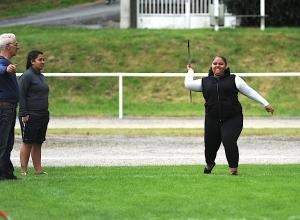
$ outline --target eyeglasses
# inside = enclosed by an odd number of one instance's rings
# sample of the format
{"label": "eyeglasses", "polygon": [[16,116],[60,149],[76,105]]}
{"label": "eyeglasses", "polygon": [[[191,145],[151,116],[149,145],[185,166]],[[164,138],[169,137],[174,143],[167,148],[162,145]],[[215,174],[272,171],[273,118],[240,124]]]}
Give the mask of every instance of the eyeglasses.
{"label": "eyeglasses", "polygon": [[14,43],[8,43],[11,45],[15,47],[18,47],[20,45],[18,43],[12,44]]}

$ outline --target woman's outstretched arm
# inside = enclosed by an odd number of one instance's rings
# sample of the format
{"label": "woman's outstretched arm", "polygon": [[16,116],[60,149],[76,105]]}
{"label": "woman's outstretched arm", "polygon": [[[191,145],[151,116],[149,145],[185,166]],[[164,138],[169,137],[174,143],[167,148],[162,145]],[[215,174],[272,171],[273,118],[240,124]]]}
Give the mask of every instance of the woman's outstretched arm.
{"label": "woman's outstretched arm", "polygon": [[191,90],[193,91],[197,91],[201,92],[202,90],[202,80],[200,79],[194,80],[193,78],[194,74],[194,70],[192,69],[190,65],[188,65],[187,68],[188,71],[185,77],[185,81],[184,83],[186,88]]}
{"label": "woman's outstretched arm", "polygon": [[253,89],[241,78],[241,77],[237,76],[235,78],[235,83],[237,88],[241,93],[250,98],[258,102],[264,106],[267,112],[269,112],[273,113],[274,109],[273,108],[266,99]]}

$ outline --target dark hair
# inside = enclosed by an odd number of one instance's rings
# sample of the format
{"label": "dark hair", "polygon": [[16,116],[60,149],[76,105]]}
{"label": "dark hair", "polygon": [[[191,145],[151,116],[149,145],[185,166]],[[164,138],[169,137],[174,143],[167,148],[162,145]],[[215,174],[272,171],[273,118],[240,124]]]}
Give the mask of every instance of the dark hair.
{"label": "dark hair", "polygon": [[27,56],[27,58],[26,69],[30,68],[32,65],[32,63],[30,63],[38,57],[38,55],[43,54],[44,53],[38,50],[34,49],[35,50],[30,51]]}
{"label": "dark hair", "polygon": [[218,57],[222,59],[226,66],[227,66],[227,59],[225,57],[218,55],[216,56],[212,59],[212,63],[214,59]]}

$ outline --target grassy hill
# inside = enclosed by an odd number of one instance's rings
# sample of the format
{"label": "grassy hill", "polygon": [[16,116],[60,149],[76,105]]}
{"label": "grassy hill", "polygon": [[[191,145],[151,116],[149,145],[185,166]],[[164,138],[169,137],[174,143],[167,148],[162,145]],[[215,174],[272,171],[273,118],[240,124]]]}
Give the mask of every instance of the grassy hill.
{"label": "grassy hill", "polygon": [[[22,48],[13,60],[18,66],[18,72],[24,72],[26,54],[30,49],[37,48],[45,52],[47,60],[44,72],[170,72],[184,72],[187,61],[187,40],[190,39],[193,62],[197,72],[207,72],[212,58],[216,54],[227,56],[232,72],[299,72],[300,40],[300,29],[292,28],[281,28],[277,29],[269,28],[263,32],[256,28],[223,29],[217,33],[208,29],[186,30],[123,30],[113,29],[89,30],[77,28],[57,27],[13,27],[11,28],[1,28],[0,32],[14,32],[17,36]],[[159,116],[192,116],[203,115],[203,99],[201,93],[194,93],[194,101],[191,105],[188,101],[188,92],[183,85],[183,78],[124,78],[124,114],[132,116],[136,115]],[[109,116],[118,114],[118,83],[117,78],[66,78],[48,78],[51,89],[50,106],[53,115],[88,115]],[[300,96],[299,77],[278,77],[262,78],[256,77],[254,78],[244,78],[248,83],[266,97],[275,106],[277,116],[299,116],[300,108],[299,102]],[[245,97],[241,96],[245,115],[258,116],[263,116],[267,115],[261,106]]]}

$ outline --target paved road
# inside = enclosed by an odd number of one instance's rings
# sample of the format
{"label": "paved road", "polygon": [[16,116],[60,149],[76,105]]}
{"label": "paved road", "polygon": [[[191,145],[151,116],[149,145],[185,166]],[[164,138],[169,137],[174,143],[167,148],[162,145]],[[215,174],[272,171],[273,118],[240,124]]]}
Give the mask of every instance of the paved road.
{"label": "paved road", "polygon": [[0,27],[14,26],[19,25],[32,25],[36,24],[41,25],[41,24],[46,25],[86,25],[90,26],[99,27],[105,26],[108,21],[119,21],[120,13],[120,6],[118,1],[116,4],[106,5],[102,3],[85,4],[83,5],[57,10],[53,10],[43,13],[36,14],[31,16],[15,18],[8,19],[4,19],[0,20]]}
{"label": "paved road", "polygon": [[[75,117],[77,118],[65,118],[51,117],[49,125],[49,128],[203,128],[204,124],[204,119],[201,117],[188,118],[166,117],[125,117],[124,119],[112,118],[91,117],[87,118]],[[269,116],[264,118],[258,117],[245,117],[244,122],[244,128],[300,128],[300,117],[273,117]],[[17,127],[19,126],[17,123]]]}

